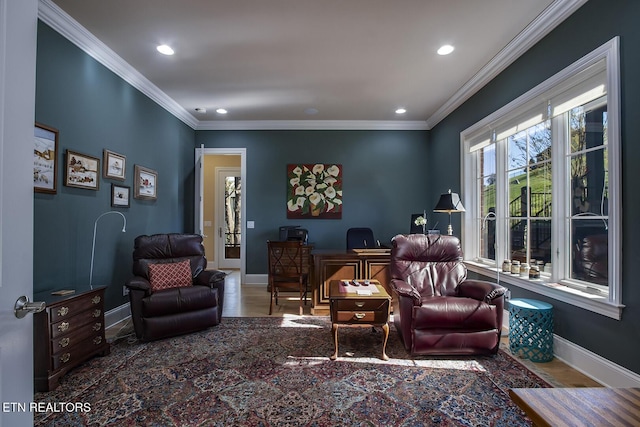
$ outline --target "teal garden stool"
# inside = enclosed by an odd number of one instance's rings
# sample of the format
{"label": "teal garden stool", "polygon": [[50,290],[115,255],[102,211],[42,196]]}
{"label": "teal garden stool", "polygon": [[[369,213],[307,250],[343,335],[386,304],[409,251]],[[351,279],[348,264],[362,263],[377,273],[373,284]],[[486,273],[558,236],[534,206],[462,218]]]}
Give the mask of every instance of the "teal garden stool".
{"label": "teal garden stool", "polygon": [[553,358],[553,306],[547,303],[531,299],[511,299],[509,302],[509,344],[511,353],[524,359],[528,359],[534,362],[550,362]]}

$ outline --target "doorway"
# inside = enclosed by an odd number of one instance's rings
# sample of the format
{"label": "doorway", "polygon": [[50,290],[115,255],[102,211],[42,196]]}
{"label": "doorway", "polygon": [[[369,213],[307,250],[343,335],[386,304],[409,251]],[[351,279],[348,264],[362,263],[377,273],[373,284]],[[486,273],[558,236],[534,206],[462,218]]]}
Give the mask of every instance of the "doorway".
{"label": "doorway", "polygon": [[217,259],[218,269],[240,269],[240,247],[242,240],[242,227],[241,204],[242,184],[240,168],[216,167],[216,216],[217,232],[215,236],[216,257]]}
{"label": "doorway", "polygon": [[[206,148],[202,146],[195,150],[196,177],[195,182],[195,232],[202,235],[209,269],[239,269],[241,274],[241,282],[244,283],[246,263],[245,258],[246,250],[244,237],[246,232],[246,191],[242,191],[246,185],[246,148]],[[224,218],[224,210],[217,207],[225,205],[217,200],[221,196],[218,187],[218,171],[223,169],[236,169],[233,174],[239,175],[239,181],[240,191],[234,195],[239,198],[239,206],[238,215],[234,216],[236,222],[233,233],[238,233],[237,239],[233,242],[234,247],[230,251],[233,258],[224,255],[225,250],[224,245],[220,243],[227,230]],[[230,266],[226,261],[234,262]],[[235,257],[239,250],[239,258]]]}

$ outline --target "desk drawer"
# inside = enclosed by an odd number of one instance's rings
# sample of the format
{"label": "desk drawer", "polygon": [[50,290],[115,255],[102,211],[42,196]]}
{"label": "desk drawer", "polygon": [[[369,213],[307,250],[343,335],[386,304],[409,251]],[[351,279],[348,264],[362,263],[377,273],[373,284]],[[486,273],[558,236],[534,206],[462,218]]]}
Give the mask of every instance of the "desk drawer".
{"label": "desk drawer", "polygon": [[376,317],[375,312],[371,311],[337,311],[336,316],[336,321],[340,323],[341,322],[365,323],[370,323],[374,322]]}
{"label": "desk drawer", "polygon": [[337,306],[336,305],[337,310],[350,311],[371,311],[388,310],[389,303],[388,299],[347,299],[343,300],[336,300]]}

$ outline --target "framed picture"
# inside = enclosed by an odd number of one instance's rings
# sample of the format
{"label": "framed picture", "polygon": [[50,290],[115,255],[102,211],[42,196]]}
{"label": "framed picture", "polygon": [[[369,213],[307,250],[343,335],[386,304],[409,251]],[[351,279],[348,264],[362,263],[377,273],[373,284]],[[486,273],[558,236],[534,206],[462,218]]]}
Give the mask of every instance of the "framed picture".
{"label": "framed picture", "polygon": [[130,187],[117,184],[111,184],[111,207],[130,207]]}
{"label": "framed picture", "polygon": [[38,123],[36,122],[34,132],[34,192],[56,194],[57,190],[57,165],[58,143],[58,130]]}
{"label": "framed picture", "polygon": [[153,200],[157,199],[157,171],[139,165],[135,165],[134,170],[134,198],[139,199],[144,199]]}
{"label": "framed picture", "polygon": [[90,156],[67,149],[65,163],[65,186],[95,190],[99,190],[99,181],[100,159],[95,157]]}
{"label": "framed picture", "polygon": [[103,152],[103,177],[113,179],[125,181],[126,163],[126,156],[104,149]]}
{"label": "framed picture", "polygon": [[340,219],[342,215],[343,200],[342,179],[342,164],[328,164],[317,163],[313,164],[287,164],[287,219]]}

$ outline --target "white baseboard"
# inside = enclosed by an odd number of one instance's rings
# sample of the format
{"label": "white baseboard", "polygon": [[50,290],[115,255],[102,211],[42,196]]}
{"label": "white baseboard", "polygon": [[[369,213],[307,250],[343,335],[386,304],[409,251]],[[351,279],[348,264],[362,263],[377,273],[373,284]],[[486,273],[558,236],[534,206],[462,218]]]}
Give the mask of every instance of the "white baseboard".
{"label": "white baseboard", "polygon": [[[633,372],[610,361],[555,334],[554,335],[553,346],[554,352],[554,356],[572,368],[582,373],[603,385],[607,387],[618,388],[635,388],[640,387],[640,375]],[[503,325],[508,336],[509,313],[506,309],[504,312]]]}
{"label": "white baseboard", "polygon": [[242,284],[255,285],[268,285],[268,274],[246,274],[245,277],[245,282]]}
{"label": "white baseboard", "polygon": [[131,316],[130,307],[129,303],[127,303],[105,312],[105,329],[112,327],[121,322],[127,319]]}
{"label": "white baseboard", "polygon": [[605,386],[615,388],[621,388],[640,387],[640,375],[633,372],[610,361],[559,336],[554,335],[554,356],[575,369],[592,378]]}

